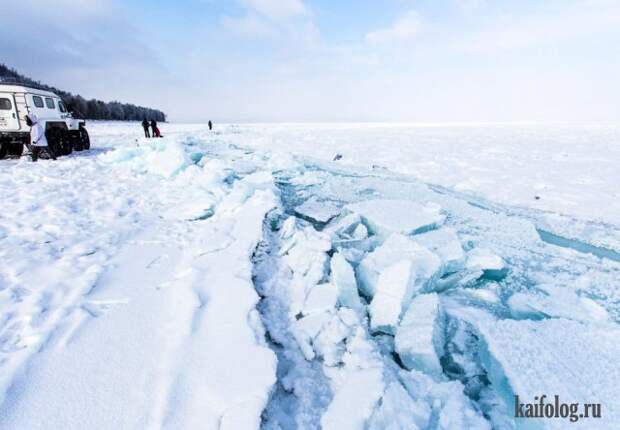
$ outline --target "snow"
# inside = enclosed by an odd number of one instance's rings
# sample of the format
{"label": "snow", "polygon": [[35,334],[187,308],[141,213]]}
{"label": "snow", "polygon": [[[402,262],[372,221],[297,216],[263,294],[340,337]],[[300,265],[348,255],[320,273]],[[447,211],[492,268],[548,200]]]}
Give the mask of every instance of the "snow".
{"label": "snow", "polygon": [[[549,216],[563,214],[582,219],[620,224],[620,200],[616,184],[620,181],[617,165],[620,155],[620,128],[619,124],[591,124],[572,121],[568,123],[540,124],[515,123],[497,124],[432,124],[401,123],[253,125],[242,126],[237,129],[236,139],[257,149],[268,148],[273,151],[305,155],[331,161],[336,151],[344,156],[339,164],[364,167],[381,166],[391,171],[413,176],[422,181],[461,191],[467,195],[475,194],[497,203],[555,212]],[[605,210],[600,210],[606,202]]]}
{"label": "snow", "polygon": [[331,319],[330,313],[325,312],[307,315],[301,318],[292,324],[293,333],[306,359],[310,360],[314,359],[316,355],[312,344],[314,340]]}
{"label": "snow", "polygon": [[312,289],[306,298],[303,313],[307,315],[332,309],[335,307],[338,299],[338,288],[333,284],[325,283],[327,284],[319,284]]}
{"label": "snow", "polygon": [[385,429],[409,429],[414,430],[427,428],[431,414],[431,410],[427,403],[420,401],[414,401],[408,394],[402,385],[396,382],[392,382],[386,389],[379,406],[375,411],[368,423],[368,428]]}
{"label": "snow", "polygon": [[349,211],[359,214],[366,224],[370,232],[379,236],[385,237],[392,233],[412,234],[426,231],[437,227],[442,224],[445,218],[441,213],[439,207],[432,205],[422,205],[406,200],[370,200],[346,206]]}
{"label": "snow", "polygon": [[[250,318],[258,301],[251,279],[252,268],[248,258],[262,235],[262,224],[265,214],[277,205],[269,182],[260,184],[255,176],[251,175],[237,183],[234,188],[243,189],[246,196],[234,210],[234,219],[227,231],[230,241],[226,249],[210,253],[191,263],[189,270],[206,272],[198,277],[194,290],[200,300],[192,318],[191,330],[194,341],[186,349],[180,364],[181,370],[175,388],[176,403],[168,418],[173,425],[180,428],[191,428],[202,426],[231,429],[244,428],[257,428],[271,388],[275,382],[276,361],[273,352],[264,345],[262,326],[250,323]],[[220,215],[216,213],[212,221],[215,226],[230,222],[230,213],[224,212]],[[234,190],[228,195],[237,200]],[[226,208],[227,199],[223,199],[222,204]]]}
{"label": "snow", "polygon": [[463,387],[459,381],[438,382],[428,375],[416,370],[400,373],[403,385],[410,395],[419,400],[423,408],[432,411],[426,414],[427,421],[420,421],[423,425],[419,426],[426,429],[428,425],[445,430],[473,429],[490,430],[491,426],[469,398],[463,393]]}
{"label": "snow", "polygon": [[383,391],[382,375],[380,369],[372,368],[368,369],[357,369],[347,373],[338,380],[336,389],[337,393],[329,407],[321,419],[321,428],[328,430],[360,430],[364,428],[364,424],[370,417],[374,408],[375,403],[379,400]]}
{"label": "snow", "polygon": [[[144,140],[139,124],[89,123],[94,149],[52,161],[4,160],[0,161],[0,425],[1,429],[82,428],[376,429],[511,429],[530,425],[545,428],[620,428],[618,344],[620,253],[620,210],[614,200],[618,158],[612,128],[541,128],[521,126],[293,125],[218,125],[211,133],[202,125],[165,124],[165,139]],[[604,418],[569,424],[564,420],[518,421],[513,417],[513,394],[529,400],[542,393],[560,396],[564,402],[602,403]],[[344,156],[337,163],[331,162],[336,151]]]}
{"label": "snow", "polygon": [[[22,230],[17,230],[8,238],[20,244],[4,260],[21,259],[23,270],[16,264],[1,292],[21,291],[22,298],[9,299],[5,323],[13,327],[11,338],[4,331],[2,393],[5,400],[0,417],[3,428],[124,428],[168,425],[188,427],[256,428],[275,378],[275,355],[264,344],[261,325],[251,321],[258,299],[251,280],[250,254],[262,235],[263,216],[277,205],[272,177],[251,175],[236,182],[232,188],[217,180],[193,181],[202,174],[201,167],[185,178],[179,173],[190,166],[181,144],[160,142],[156,145],[143,145],[136,151],[124,148],[103,155],[89,159],[69,158],[62,164],[39,163],[35,168],[24,160],[14,163],[13,181],[21,181],[20,176],[41,177],[39,185],[4,207],[26,203],[33,211]],[[177,202],[189,204],[188,198],[202,207],[215,207],[213,218],[194,224],[168,210]],[[83,176],[74,188],[59,187],[74,171]],[[184,191],[188,180],[197,188],[189,192]],[[217,166],[207,164],[211,178]],[[5,214],[19,217],[20,208]]]}
{"label": "snow", "polygon": [[[620,411],[620,400],[616,394],[617,390],[616,382],[620,376],[620,370],[617,359],[620,349],[617,340],[620,333],[617,327],[606,325],[588,325],[578,322],[560,318],[540,321],[524,321],[518,322],[511,320],[498,321],[482,328],[482,332],[492,358],[488,364],[491,379],[494,383],[500,378],[507,383],[510,391],[504,392],[504,400],[509,406],[514,407],[514,394],[518,394],[522,399],[531,399],[542,394],[557,395],[565,403],[583,402],[594,403],[601,403],[604,411],[601,419],[596,421],[596,425],[602,428],[611,428],[618,422]],[[544,420],[544,428],[566,428],[566,422],[551,420]],[[570,373],[563,373],[565,368],[570,369]],[[587,421],[581,421],[582,427]],[[558,353],[562,360],[558,361]]]}

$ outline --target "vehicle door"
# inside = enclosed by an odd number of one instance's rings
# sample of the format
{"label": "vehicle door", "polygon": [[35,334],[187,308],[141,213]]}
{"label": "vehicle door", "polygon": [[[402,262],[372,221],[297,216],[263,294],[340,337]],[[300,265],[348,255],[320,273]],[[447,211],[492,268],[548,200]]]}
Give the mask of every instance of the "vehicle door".
{"label": "vehicle door", "polygon": [[17,112],[15,100],[13,94],[11,93],[0,92],[0,129],[4,131],[16,131],[20,129],[20,124]]}

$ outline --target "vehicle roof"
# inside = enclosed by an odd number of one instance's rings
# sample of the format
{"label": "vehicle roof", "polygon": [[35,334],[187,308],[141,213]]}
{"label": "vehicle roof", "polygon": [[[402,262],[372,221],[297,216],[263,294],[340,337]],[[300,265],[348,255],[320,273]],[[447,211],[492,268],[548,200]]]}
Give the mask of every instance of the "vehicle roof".
{"label": "vehicle roof", "polygon": [[4,84],[0,83],[0,92],[19,93],[26,93],[45,96],[50,97],[60,98],[59,96],[52,92],[34,88],[22,85],[16,85]]}

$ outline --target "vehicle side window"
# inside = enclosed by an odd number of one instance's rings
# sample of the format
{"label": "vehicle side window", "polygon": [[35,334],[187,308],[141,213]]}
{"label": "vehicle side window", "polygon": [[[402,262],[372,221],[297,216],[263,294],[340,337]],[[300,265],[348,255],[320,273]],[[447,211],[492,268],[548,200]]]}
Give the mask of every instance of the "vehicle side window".
{"label": "vehicle side window", "polygon": [[43,100],[40,96],[33,96],[33,102],[36,108],[42,108],[44,107]]}
{"label": "vehicle side window", "polygon": [[0,110],[10,110],[12,109],[12,105],[10,100],[7,98],[0,98]]}
{"label": "vehicle side window", "polygon": [[58,101],[59,110],[63,113],[66,113],[67,112],[66,107],[65,107],[63,102],[62,101]]}
{"label": "vehicle side window", "polygon": [[55,104],[53,99],[51,98],[45,98],[46,105],[48,109],[55,109]]}

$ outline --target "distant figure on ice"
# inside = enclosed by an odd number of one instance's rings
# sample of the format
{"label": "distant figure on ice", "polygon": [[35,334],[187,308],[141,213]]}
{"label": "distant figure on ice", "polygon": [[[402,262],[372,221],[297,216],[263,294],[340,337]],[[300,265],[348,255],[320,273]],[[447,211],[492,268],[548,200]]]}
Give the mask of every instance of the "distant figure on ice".
{"label": "distant figure on ice", "polygon": [[146,138],[150,138],[151,137],[149,131],[149,123],[145,117],[142,122],[142,126],[144,130],[145,136]]}
{"label": "distant figure on ice", "polygon": [[157,123],[155,120],[151,120],[150,124],[152,129],[152,136],[155,137],[162,137],[158,128]]}
{"label": "distant figure on ice", "polygon": [[53,160],[57,159],[54,152],[50,150],[43,126],[39,122],[38,118],[36,114],[28,114],[26,117],[26,123],[31,129],[30,133],[32,162],[36,162],[41,151],[45,150]]}
{"label": "distant figure on ice", "polygon": [[209,130],[212,130],[212,125],[213,127],[211,120],[209,120],[208,123]]}

